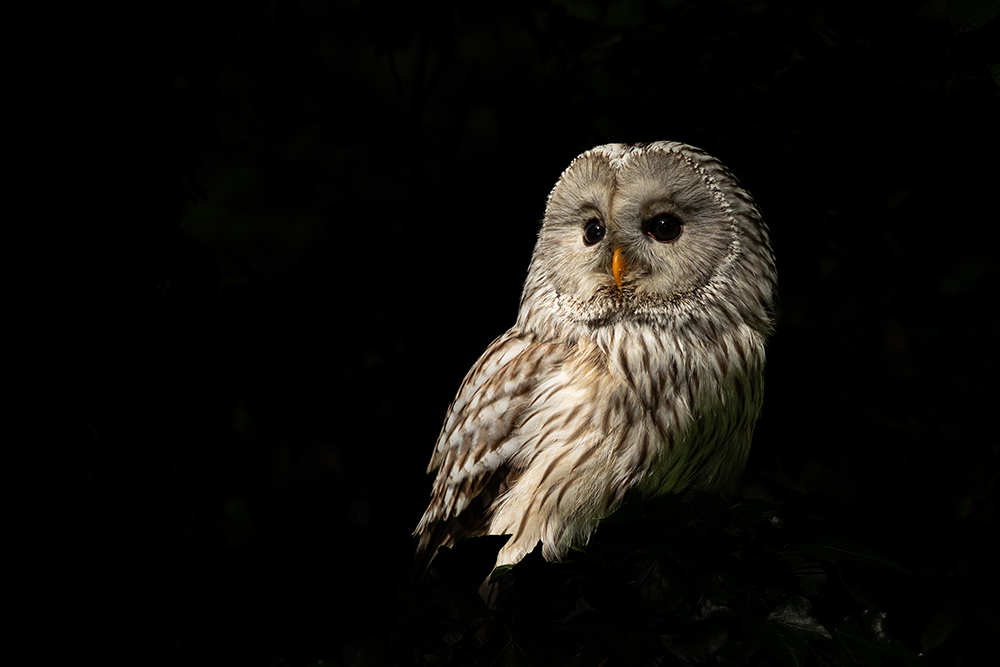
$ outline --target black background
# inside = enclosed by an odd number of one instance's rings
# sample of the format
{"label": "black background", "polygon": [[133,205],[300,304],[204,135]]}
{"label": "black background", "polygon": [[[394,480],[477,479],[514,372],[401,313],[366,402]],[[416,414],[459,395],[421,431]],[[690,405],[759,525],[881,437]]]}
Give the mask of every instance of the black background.
{"label": "black background", "polygon": [[895,557],[913,576],[880,592],[912,644],[935,619],[954,625],[954,637],[929,651],[932,665],[969,664],[977,648],[997,642],[996,551],[986,547],[996,530],[998,277],[1000,114],[996,18],[986,4],[930,2],[672,2],[340,3],[314,2],[166,3],[99,15],[79,52],[63,62],[76,86],[58,95],[83,143],[55,154],[67,177],[61,196],[79,207],[66,235],[68,358],[57,370],[55,413],[70,425],[72,500],[60,509],[74,532],[66,622],[83,629],[80,650],[153,664],[305,665],[324,659],[350,664],[362,639],[391,623],[396,589],[409,573],[412,532],[430,492],[424,469],[446,408],[465,372],[490,341],[512,324],[546,195],[571,158],[598,143],[663,140],[689,142],[722,159],[754,195],[770,227],[779,268],[783,314],[769,353],[766,405],[750,458],[746,492],[774,483],[829,498],[840,507],[854,538]]}

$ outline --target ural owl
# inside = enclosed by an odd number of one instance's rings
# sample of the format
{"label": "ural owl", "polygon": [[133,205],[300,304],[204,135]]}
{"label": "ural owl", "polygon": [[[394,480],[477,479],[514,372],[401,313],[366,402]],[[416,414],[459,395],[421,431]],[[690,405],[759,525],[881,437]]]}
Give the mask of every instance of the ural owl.
{"label": "ural owl", "polygon": [[563,173],[550,194],[514,326],[494,341],[469,371],[449,409],[427,471],[437,471],[429,505],[416,529],[418,568],[426,568],[440,546],[480,534],[512,535],[498,555],[497,565],[517,563],[541,541],[544,558],[558,561],[572,545],[585,545],[601,517],[613,511],[632,487],[646,497],[692,489],[731,494],[743,470],[762,403],[765,342],[773,331],[776,273],[767,228],[751,197],[720,162],[699,149],[677,142],[601,145],[577,157]]}

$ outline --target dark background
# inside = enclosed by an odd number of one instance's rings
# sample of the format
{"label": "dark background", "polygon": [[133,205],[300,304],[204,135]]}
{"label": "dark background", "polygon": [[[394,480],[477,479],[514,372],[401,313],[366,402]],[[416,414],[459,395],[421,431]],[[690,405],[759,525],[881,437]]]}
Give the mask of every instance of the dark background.
{"label": "dark background", "polygon": [[783,316],[769,352],[766,404],[749,463],[747,493],[771,483],[831,499],[856,540],[888,553],[911,573],[877,591],[907,641],[938,665],[975,664],[975,654],[1000,639],[995,587],[998,555],[986,542],[996,532],[998,276],[1000,149],[999,33],[995,7],[975,2],[669,2],[341,3],[317,1],[158,3],[124,15],[109,11],[64,65],[78,85],[58,94],[78,124],[84,150],[67,147],[58,163],[69,176],[60,196],[81,205],[67,232],[68,360],[58,369],[56,413],[70,425],[72,501],[61,509],[74,533],[66,622],[82,629],[80,650],[150,664],[306,665],[324,659],[350,664],[363,638],[385,630],[411,561],[410,536],[430,493],[424,470],[445,411],[467,369],[491,340],[512,325],[546,195],[573,156],[599,143],[669,139],[697,145],[724,161],[754,195],[770,227],[779,266]]}

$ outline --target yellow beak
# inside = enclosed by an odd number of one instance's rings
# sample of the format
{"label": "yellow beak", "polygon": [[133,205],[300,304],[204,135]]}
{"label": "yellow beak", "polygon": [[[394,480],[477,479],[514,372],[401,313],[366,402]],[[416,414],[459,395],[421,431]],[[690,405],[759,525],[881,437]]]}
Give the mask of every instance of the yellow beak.
{"label": "yellow beak", "polygon": [[625,259],[621,252],[621,248],[616,248],[614,251],[612,263],[612,270],[613,276],[618,287],[620,290],[622,287],[622,279],[627,267]]}

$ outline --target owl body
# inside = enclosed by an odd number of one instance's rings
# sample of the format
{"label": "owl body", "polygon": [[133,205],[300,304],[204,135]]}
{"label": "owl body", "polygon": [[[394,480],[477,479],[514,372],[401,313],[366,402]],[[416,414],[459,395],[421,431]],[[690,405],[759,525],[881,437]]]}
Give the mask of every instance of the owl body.
{"label": "owl body", "polygon": [[727,493],[734,490],[744,467],[763,400],[764,345],[772,331],[776,276],[767,230],[751,198],[720,163],[698,149],[671,141],[652,144],[600,146],[581,155],[565,170],[550,195],[514,327],[494,341],[469,372],[450,408],[427,470],[436,472],[431,501],[418,526],[418,563],[428,564],[439,547],[476,534],[512,535],[498,556],[497,565],[518,562],[541,541],[545,559],[560,560],[571,546],[585,544],[601,518],[614,510],[632,487],[647,496],[696,489]]}

